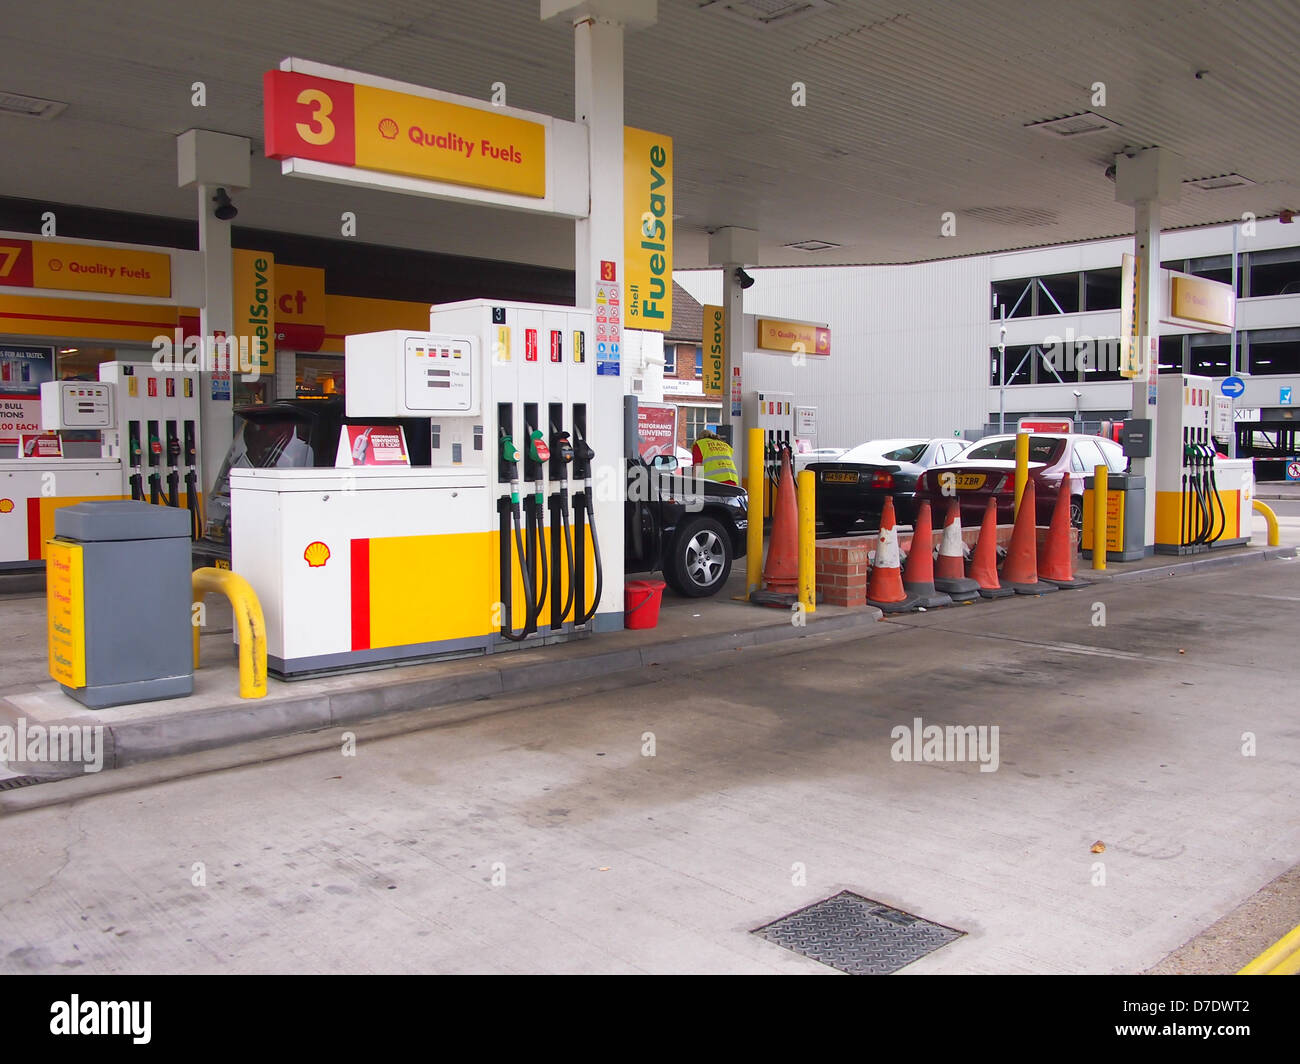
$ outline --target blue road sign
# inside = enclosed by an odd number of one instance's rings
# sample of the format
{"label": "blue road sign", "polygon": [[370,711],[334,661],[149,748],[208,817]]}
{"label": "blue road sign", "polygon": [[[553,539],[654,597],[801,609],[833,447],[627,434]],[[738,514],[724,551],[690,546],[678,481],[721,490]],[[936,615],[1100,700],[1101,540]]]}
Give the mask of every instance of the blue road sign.
{"label": "blue road sign", "polygon": [[1279,405],[1292,405],[1292,387],[1279,387]]}
{"label": "blue road sign", "polygon": [[1221,382],[1220,387],[1221,393],[1226,396],[1232,398],[1236,398],[1243,394],[1245,387],[1245,383],[1240,377],[1234,376],[1228,376]]}

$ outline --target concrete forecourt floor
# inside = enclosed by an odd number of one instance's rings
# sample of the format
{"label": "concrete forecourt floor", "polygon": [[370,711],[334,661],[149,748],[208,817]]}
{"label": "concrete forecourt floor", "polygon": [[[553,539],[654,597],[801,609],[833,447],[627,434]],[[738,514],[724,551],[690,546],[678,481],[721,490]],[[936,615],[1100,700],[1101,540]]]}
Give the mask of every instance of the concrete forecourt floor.
{"label": "concrete forecourt floor", "polygon": [[[1294,662],[1300,562],[1257,558],[1246,564],[1120,579],[1035,600],[1021,598],[801,633],[690,658],[643,646],[638,667],[505,689],[492,696],[123,767],[115,771],[1,791],[0,957],[6,972],[835,972],[749,932],[781,916],[845,889],[965,933],[902,970],[906,973],[1100,973],[1234,970],[1294,925],[1300,845],[1300,733],[1295,724]],[[927,726],[984,729],[962,759],[928,760],[911,738]],[[665,609],[665,625],[708,622],[708,609],[679,601]]]}

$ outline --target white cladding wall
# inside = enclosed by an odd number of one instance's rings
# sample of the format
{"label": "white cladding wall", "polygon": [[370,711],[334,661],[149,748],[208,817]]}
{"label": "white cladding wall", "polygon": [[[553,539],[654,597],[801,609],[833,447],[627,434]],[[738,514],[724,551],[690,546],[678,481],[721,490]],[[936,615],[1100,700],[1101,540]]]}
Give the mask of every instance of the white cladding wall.
{"label": "white cladding wall", "polygon": [[[1126,238],[913,265],[810,268],[750,269],[757,283],[745,293],[745,313],[828,322],[833,333],[830,359],[808,359],[805,368],[794,367],[786,355],[746,355],[742,388],[794,392],[796,404],[818,407],[818,446],[849,446],[873,437],[951,435],[954,431],[980,427],[999,410],[999,389],[989,384],[990,350],[998,345],[999,324],[990,318],[992,281],[1119,266],[1122,254],[1133,250],[1133,239]],[[1009,422],[1024,414],[1073,413],[1077,387],[1080,412],[1126,410],[1131,400],[1131,384],[1124,382],[1007,387],[1006,409]],[[1008,323],[1007,347],[1044,343],[1052,336],[1116,336],[1119,330],[1118,310],[1016,319]],[[1162,234],[1161,261],[1232,254],[1233,229],[1226,226]],[[1239,300],[1237,326],[1241,329],[1300,327],[1300,294]],[[1239,235],[1238,252],[1300,245],[1300,225],[1257,221],[1254,235]],[[1250,378],[1239,408],[1276,405],[1279,387],[1300,387],[1300,377],[1262,376]],[[721,303],[721,273],[714,271],[679,271],[674,279],[702,303]],[[1192,331],[1162,324],[1161,335]]]}
{"label": "white cladding wall", "polygon": [[[766,390],[794,393],[794,403],[818,408],[817,445],[848,447],[875,437],[947,435],[984,424],[987,408],[987,332],[991,259],[985,257],[913,265],[755,270],[756,284],[745,293],[745,313],[829,323],[833,336],[830,358],[809,357],[801,367],[793,365],[790,355],[747,353],[742,373],[743,391]],[[674,279],[702,303],[721,302],[721,274],[717,271],[683,271]]]}

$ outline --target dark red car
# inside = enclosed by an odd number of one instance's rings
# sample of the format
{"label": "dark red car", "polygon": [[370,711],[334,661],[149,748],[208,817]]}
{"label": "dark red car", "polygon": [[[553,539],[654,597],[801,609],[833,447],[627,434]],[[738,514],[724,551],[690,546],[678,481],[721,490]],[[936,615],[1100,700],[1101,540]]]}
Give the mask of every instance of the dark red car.
{"label": "dark red car", "polygon": [[[1014,518],[1015,456],[1015,435],[990,436],[975,444],[956,461],[927,470],[918,483],[916,497],[930,499],[936,527],[942,524],[949,499],[955,494],[959,501],[962,527],[978,526],[982,522],[990,496],[997,499],[998,524],[1010,524]],[[1124,472],[1127,462],[1121,448],[1111,440],[1096,436],[1079,434],[1032,434],[1029,445],[1029,475],[1036,487],[1036,525],[1049,525],[1062,480],[1066,480],[1070,492],[1071,522],[1081,528],[1084,479],[1100,464],[1106,464],[1111,472]]]}

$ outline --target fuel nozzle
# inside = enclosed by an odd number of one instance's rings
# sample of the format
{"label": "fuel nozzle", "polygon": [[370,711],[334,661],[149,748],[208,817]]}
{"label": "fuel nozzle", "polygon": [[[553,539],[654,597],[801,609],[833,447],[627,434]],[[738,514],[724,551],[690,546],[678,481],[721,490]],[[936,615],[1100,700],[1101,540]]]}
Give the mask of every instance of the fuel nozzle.
{"label": "fuel nozzle", "polygon": [[511,499],[516,505],[519,501],[519,451],[511,436],[502,427],[500,437],[500,480],[509,482],[511,487]]}
{"label": "fuel nozzle", "polygon": [[530,426],[525,426],[528,435],[526,448],[527,462],[530,468],[535,490],[535,501],[540,505],[543,501],[545,464],[551,456],[550,449],[540,429],[534,429]]}
{"label": "fuel nozzle", "polygon": [[573,446],[574,454],[574,479],[589,481],[591,477],[591,466],[596,454],[582,435],[578,434]]}
{"label": "fuel nozzle", "polygon": [[574,448],[568,432],[557,430],[553,424],[549,450],[550,448],[551,475],[552,479],[567,480],[568,474],[568,467],[574,460]]}

